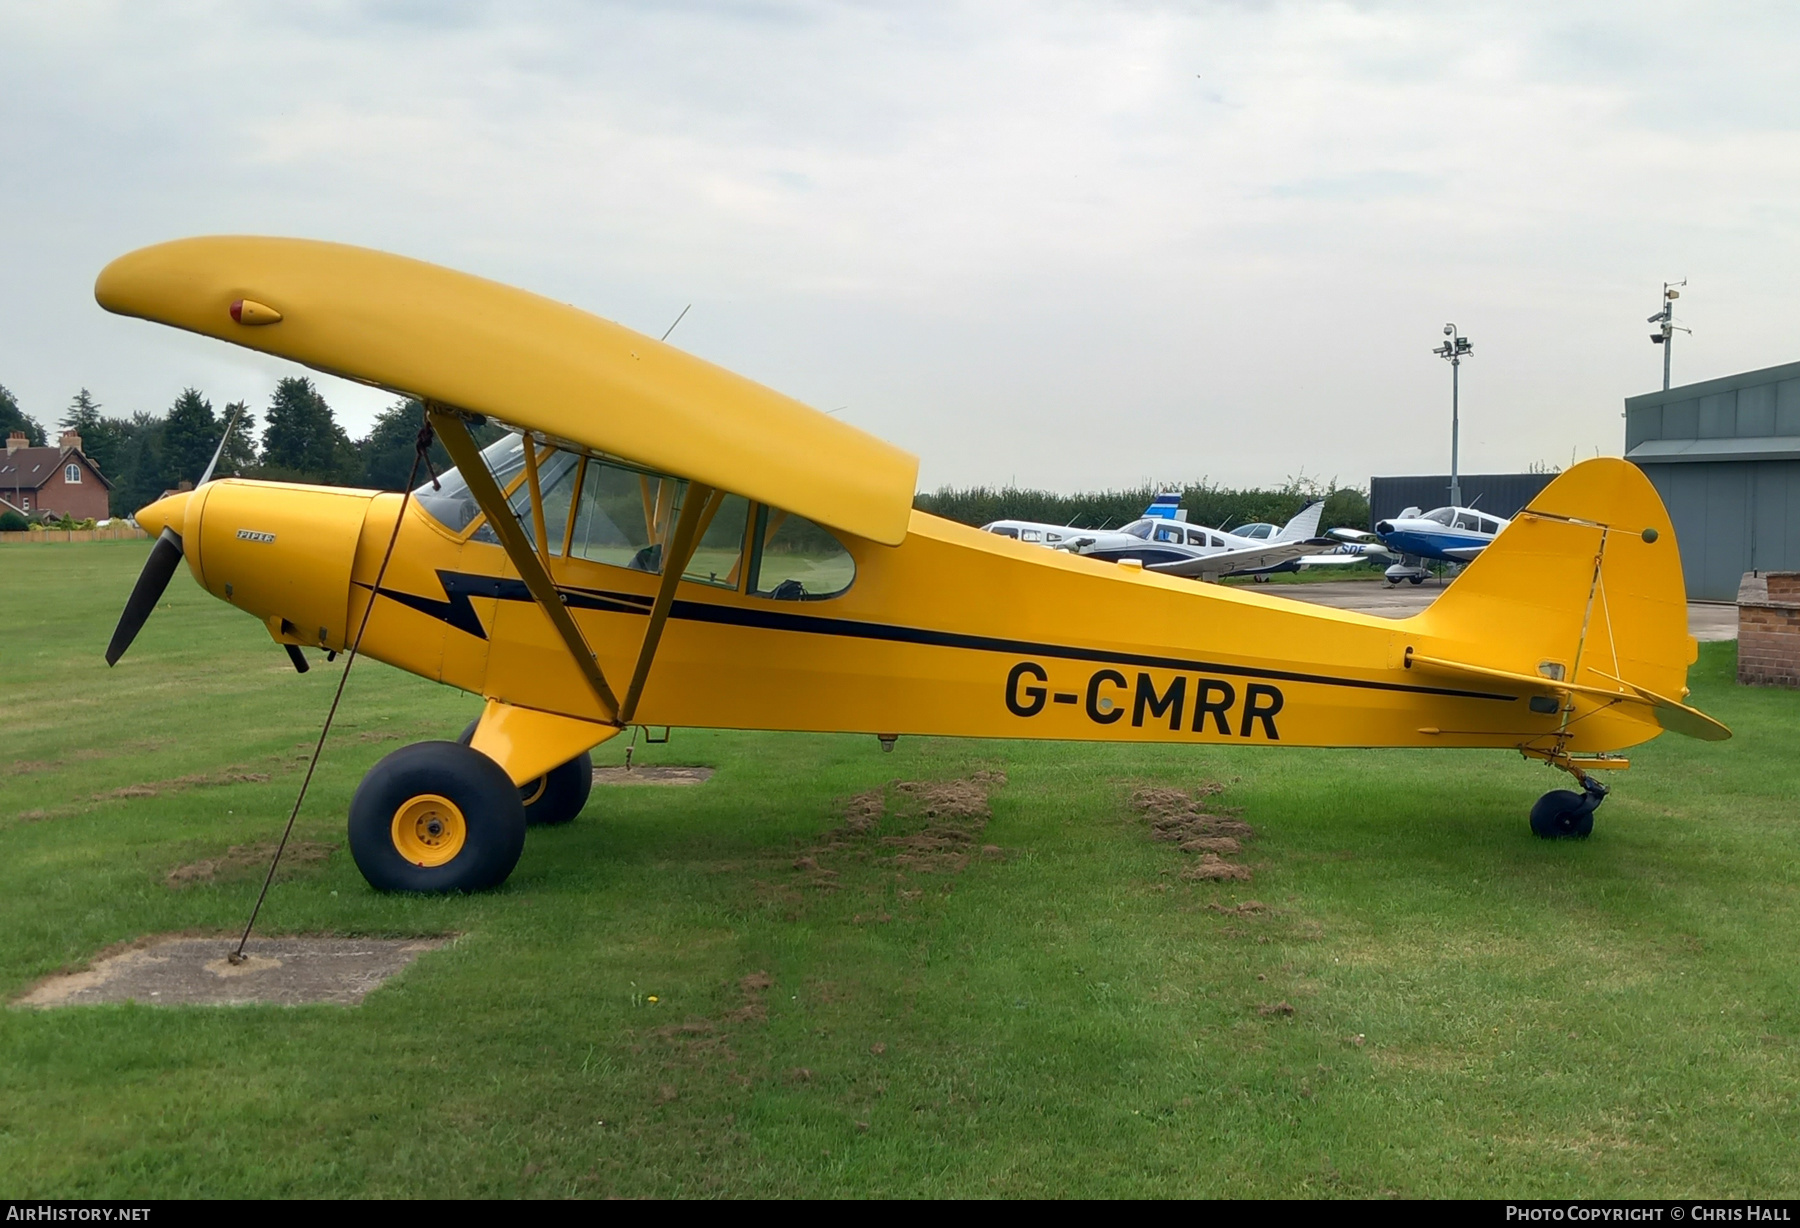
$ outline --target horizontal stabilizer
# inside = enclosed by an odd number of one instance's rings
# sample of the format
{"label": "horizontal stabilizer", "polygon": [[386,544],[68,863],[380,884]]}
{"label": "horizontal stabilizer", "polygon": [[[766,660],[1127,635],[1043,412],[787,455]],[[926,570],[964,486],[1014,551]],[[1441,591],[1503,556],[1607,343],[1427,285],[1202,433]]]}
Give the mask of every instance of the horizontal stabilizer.
{"label": "horizontal stabilizer", "polygon": [[1609,701],[1650,708],[1653,719],[1663,729],[1701,740],[1721,742],[1733,736],[1728,727],[1694,708],[1598,670],[1589,671],[1625,687],[1624,691],[1551,679],[1546,677],[1451,661],[1409,652],[1407,658],[1408,666],[1475,679],[1508,683],[1544,692],[1572,693]]}
{"label": "horizontal stabilizer", "polygon": [[1625,680],[1594,670],[1596,674],[1618,682],[1652,705],[1657,722],[1666,730],[1701,740],[1712,741],[1728,740],[1732,735],[1730,729],[1717,720],[1691,707]]}

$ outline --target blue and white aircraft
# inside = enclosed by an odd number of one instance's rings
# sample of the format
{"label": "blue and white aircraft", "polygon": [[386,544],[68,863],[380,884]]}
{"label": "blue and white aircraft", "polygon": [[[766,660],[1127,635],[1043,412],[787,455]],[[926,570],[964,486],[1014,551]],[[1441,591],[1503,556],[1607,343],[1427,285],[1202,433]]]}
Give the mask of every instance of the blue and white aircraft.
{"label": "blue and white aircraft", "polygon": [[1384,557],[1394,560],[1384,574],[1388,583],[1395,586],[1406,580],[1418,586],[1427,577],[1426,561],[1435,561],[1463,564],[1473,560],[1506,528],[1510,521],[1469,507],[1442,507],[1423,513],[1416,507],[1409,507],[1395,517],[1378,522],[1372,533],[1347,528],[1331,529],[1331,536],[1353,544],[1364,557],[1377,560]]}

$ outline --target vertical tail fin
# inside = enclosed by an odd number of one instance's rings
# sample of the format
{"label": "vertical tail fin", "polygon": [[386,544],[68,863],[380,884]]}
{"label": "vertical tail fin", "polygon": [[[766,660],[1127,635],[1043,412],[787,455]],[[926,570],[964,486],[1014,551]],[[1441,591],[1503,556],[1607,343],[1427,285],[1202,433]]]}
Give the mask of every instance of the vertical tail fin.
{"label": "vertical tail fin", "polygon": [[1303,507],[1275,536],[1273,540],[1282,542],[1308,540],[1317,536],[1324,505],[1324,500],[1316,500]]}
{"label": "vertical tail fin", "polygon": [[1697,645],[1688,630],[1684,579],[1672,524],[1656,490],[1638,468],[1620,459],[1602,458],[1579,463],[1552,482],[1499,535],[1428,610],[1409,621],[1432,655],[1478,667],[1618,691],[1618,683],[1662,696],[1685,697],[1687,667],[1696,659]]}
{"label": "vertical tail fin", "polygon": [[1178,515],[1179,507],[1182,496],[1182,492],[1167,492],[1157,494],[1144,513],[1145,518],[1151,518],[1172,520],[1181,519]]}

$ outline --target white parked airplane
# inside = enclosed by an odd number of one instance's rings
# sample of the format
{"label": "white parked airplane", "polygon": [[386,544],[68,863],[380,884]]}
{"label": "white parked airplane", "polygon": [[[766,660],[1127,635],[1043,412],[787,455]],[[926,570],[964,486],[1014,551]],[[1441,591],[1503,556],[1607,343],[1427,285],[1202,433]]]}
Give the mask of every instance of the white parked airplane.
{"label": "white parked airplane", "polygon": [[1309,503],[1284,526],[1261,538],[1190,524],[1171,516],[1154,514],[1159,508],[1154,504],[1150,514],[1113,532],[1063,531],[1066,540],[1059,547],[1105,561],[1138,560],[1147,571],[1212,581],[1230,575],[1257,574],[1273,570],[1314,551],[1321,542],[1316,536],[1323,509],[1323,500]]}

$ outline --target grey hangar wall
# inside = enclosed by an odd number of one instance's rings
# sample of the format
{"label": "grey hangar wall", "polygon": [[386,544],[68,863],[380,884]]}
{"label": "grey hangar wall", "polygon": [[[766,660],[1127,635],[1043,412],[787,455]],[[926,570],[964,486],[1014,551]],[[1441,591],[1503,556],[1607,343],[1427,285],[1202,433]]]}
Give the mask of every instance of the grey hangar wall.
{"label": "grey hangar wall", "polygon": [[1678,538],[1689,598],[1734,601],[1744,572],[1800,570],[1800,363],[1792,363],[1625,399],[1626,458],[1644,469],[1668,507]]}

